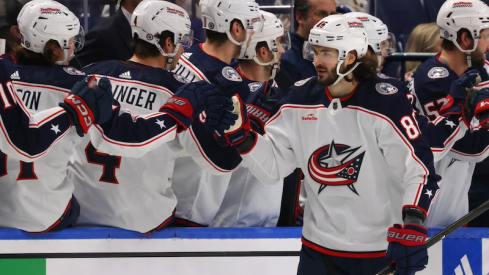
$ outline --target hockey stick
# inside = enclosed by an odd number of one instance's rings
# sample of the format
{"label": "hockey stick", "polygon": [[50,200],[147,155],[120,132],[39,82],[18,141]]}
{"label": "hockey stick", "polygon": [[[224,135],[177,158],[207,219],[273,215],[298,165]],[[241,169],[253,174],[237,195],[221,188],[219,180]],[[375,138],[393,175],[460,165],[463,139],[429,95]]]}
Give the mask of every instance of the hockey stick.
{"label": "hockey stick", "polygon": [[[489,209],[489,199],[471,211],[464,216],[436,234],[432,237],[427,240],[426,243],[427,248],[428,248],[436,244],[446,236],[452,233],[456,230],[474,219]],[[391,270],[391,266],[387,266],[375,275],[387,275],[395,272],[395,268]]]}

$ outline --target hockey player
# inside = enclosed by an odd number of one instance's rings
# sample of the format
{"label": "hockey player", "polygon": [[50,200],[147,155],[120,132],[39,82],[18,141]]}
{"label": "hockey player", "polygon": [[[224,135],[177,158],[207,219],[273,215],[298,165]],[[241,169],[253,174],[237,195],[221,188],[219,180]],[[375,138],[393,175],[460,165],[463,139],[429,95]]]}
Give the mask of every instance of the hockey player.
{"label": "hockey player", "polygon": [[133,45],[134,55],[127,61],[102,61],[83,68],[86,73],[104,76],[108,76],[113,86],[114,98],[119,103],[109,123],[99,126],[90,132],[94,145],[87,136],[77,147],[70,165],[70,173],[75,185],[75,193],[81,205],[80,225],[98,225],[118,227],[143,233],[151,233],[171,224],[177,202],[172,187],[183,182],[173,182],[172,176],[176,157],[182,147],[176,138],[176,129],[174,120],[165,113],[157,113],[160,109],[177,90],[186,83],[184,78],[167,71],[174,68],[184,49],[192,40],[189,16],[185,10],[174,4],[164,1],[142,1],[132,14],[131,26],[134,37]]}
{"label": "hockey player", "polygon": [[[0,203],[0,226],[17,228],[30,232],[40,233],[59,230],[73,225],[77,220],[79,213],[79,206],[73,194],[73,184],[65,181],[67,164],[72,152],[72,144],[78,136],[86,133],[91,123],[103,123],[110,114],[112,98],[110,93],[93,94],[90,90],[82,90],[89,82],[82,83],[74,90],[81,92],[78,97],[66,97],[75,83],[85,78],[85,74],[67,65],[78,41],[77,37],[81,29],[79,21],[75,15],[64,6],[55,1],[32,1],[24,5],[18,17],[19,28],[23,38],[22,45],[12,51],[16,61],[7,55],[1,60],[10,72],[16,94],[33,115],[43,114],[43,110],[51,109],[58,106],[59,102],[65,100],[61,104],[73,117],[72,122],[76,124],[77,133],[66,129],[71,126],[66,123],[49,123],[48,119],[64,114],[61,110],[45,117],[46,121],[41,120],[38,124],[48,123],[50,133],[59,139],[42,158],[31,163],[23,162],[1,153],[1,166],[6,169],[0,178],[2,199]],[[92,113],[84,111],[98,100],[106,102],[105,109],[90,108]],[[101,84],[106,92],[110,90],[110,84],[102,79]],[[41,150],[49,140],[39,140]]]}
{"label": "hockey player", "polygon": [[242,116],[229,131],[248,133],[245,139],[230,141],[243,156],[243,165],[247,167],[262,181],[274,182],[287,175],[298,165],[304,172],[304,185],[308,195],[305,211],[301,253],[298,274],[374,274],[391,260],[397,261],[397,274],[411,274],[424,268],[428,260],[425,242],[427,229],[422,226],[432,200],[437,194],[439,177],[434,172],[432,154],[415,121],[410,103],[404,94],[392,89],[382,89],[384,82],[376,77],[376,62],[369,62],[364,56],[368,48],[366,32],[360,20],[339,15],[323,18],[311,31],[308,41],[313,49],[317,76],[296,83],[289,91],[287,98],[277,114],[270,119],[265,128],[267,135],[262,136],[248,130],[246,113],[239,112]]}
{"label": "hockey player", "polygon": [[[215,227],[276,226],[280,213],[282,189],[283,184],[279,183],[275,184],[261,183],[243,166],[233,172],[222,202],[216,216],[210,225]],[[262,30],[256,30],[244,55],[239,60],[237,70],[240,74],[244,83],[248,85],[251,93],[250,97],[268,97],[264,100],[277,100],[283,93],[276,88],[267,88],[257,91],[262,85],[276,86],[273,80],[279,67],[280,58],[283,52],[290,47],[289,33],[285,33],[281,20],[271,13],[260,10],[264,20]],[[262,133],[264,124],[270,116],[269,109],[257,106],[248,104],[249,115],[252,119],[256,130]],[[273,96],[267,93],[274,93]]]}
{"label": "hockey player", "polygon": [[[31,162],[45,155],[47,151],[53,147],[55,143],[62,139],[71,129],[71,124],[80,127],[83,120],[81,113],[71,112],[66,112],[62,108],[56,107],[42,111],[32,115],[17,96],[7,69],[0,60],[0,73],[1,81],[0,96],[3,107],[0,110],[0,149],[3,154],[21,161]],[[81,98],[84,103],[92,103],[84,107],[90,109],[93,114],[98,114],[102,109],[110,110],[111,106],[111,89],[110,85],[101,85],[99,89],[95,89],[91,92],[87,93],[89,87],[85,84],[92,78],[87,78],[84,85],[77,85],[69,92]],[[95,98],[104,97],[104,93],[108,100],[106,102],[100,101],[89,102]],[[93,120],[98,120],[98,116],[94,116]],[[106,103],[106,106],[100,106],[101,103]],[[64,106],[66,109],[71,107]]]}
{"label": "hockey player", "polygon": [[[483,67],[484,63],[484,55],[487,51],[489,46],[489,40],[485,39],[489,34],[489,25],[484,18],[489,17],[489,8],[482,1],[474,0],[462,2],[450,0],[445,2],[440,9],[437,18],[437,23],[440,29],[440,34],[443,39],[442,44],[442,51],[435,57],[429,59],[420,65],[409,84],[411,92],[416,97],[417,107],[421,113],[433,120],[437,119],[441,114],[442,105],[446,110],[450,106],[457,106],[458,102],[449,101],[445,98],[454,82],[466,72],[471,69],[476,69],[483,81],[489,80],[487,73]],[[442,176],[443,181],[440,194],[432,208],[426,223],[427,226],[447,226],[464,215],[468,212],[468,192],[472,175],[476,163],[484,159],[486,145],[483,139],[477,139],[483,130],[472,133],[467,132],[466,136],[457,142],[447,156],[435,163],[436,172]]]}
{"label": "hockey player", "polygon": [[[204,80],[216,83],[229,98],[236,93],[242,98],[247,98],[250,93],[249,87],[245,84],[237,71],[230,66],[231,61],[244,55],[254,31],[262,28],[263,24],[257,3],[252,0],[201,0],[199,4],[201,11],[203,26],[206,32],[206,42],[195,45],[187,52],[182,55],[174,72],[184,77],[189,81]],[[194,121],[191,128],[178,137],[185,148],[195,148],[203,144],[209,148],[205,154],[205,158],[219,170],[228,174],[220,175],[210,174],[200,169],[198,165],[185,155],[176,160],[173,187],[178,200],[175,222],[182,225],[206,226],[210,224],[221,204],[231,176],[230,172],[237,168],[241,162],[241,158],[234,148],[218,146],[213,137],[213,132],[206,130],[203,119]]]}

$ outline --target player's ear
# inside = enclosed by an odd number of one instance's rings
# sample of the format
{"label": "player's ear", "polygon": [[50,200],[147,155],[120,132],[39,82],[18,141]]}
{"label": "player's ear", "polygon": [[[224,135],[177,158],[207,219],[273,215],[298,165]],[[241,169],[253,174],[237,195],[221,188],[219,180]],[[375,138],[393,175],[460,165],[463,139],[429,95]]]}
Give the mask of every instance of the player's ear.
{"label": "player's ear", "polygon": [[348,66],[352,64],[356,61],[357,57],[356,51],[350,51],[347,55],[344,62],[346,66]]}
{"label": "player's ear", "polygon": [[460,35],[460,39],[459,44],[460,45],[462,49],[466,49],[471,48],[474,42],[473,38],[472,37],[469,32],[463,31],[462,31]]}
{"label": "player's ear", "polygon": [[163,42],[163,47],[162,47],[165,53],[169,53],[173,52],[174,43],[172,41],[171,37],[167,37]]}
{"label": "player's ear", "polygon": [[14,25],[10,27],[10,31],[14,36],[16,38],[20,40],[22,37],[22,35],[21,35],[19,27],[16,25]]}

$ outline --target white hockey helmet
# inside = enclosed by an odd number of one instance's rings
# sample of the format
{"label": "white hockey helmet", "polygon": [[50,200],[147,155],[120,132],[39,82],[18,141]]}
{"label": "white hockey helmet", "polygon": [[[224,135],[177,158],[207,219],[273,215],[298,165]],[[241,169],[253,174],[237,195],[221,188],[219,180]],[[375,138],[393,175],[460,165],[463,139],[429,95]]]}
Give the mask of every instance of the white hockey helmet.
{"label": "white hockey helmet", "polygon": [[[278,66],[278,50],[277,38],[280,38],[279,41],[284,51],[290,49],[290,38],[288,32],[285,31],[280,19],[272,13],[264,11],[260,11],[260,13],[263,17],[263,27],[261,31],[256,31],[253,35],[251,39],[250,43],[246,50],[244,55],[240,59],[250,60],[254,60],[258,64],[263,66],[272,65],[272,73],[269,79],[273,79],[275,76],[276,70]],[[256,45],[261,42],[265,42],[269,51],[273,52],[274,57],[271,61],[267,62],[260,62],[256,56]]]}
{"label": "white hockey helmet", "polygon": [[55,1],[47,0],[36,0],[28,2],[24,5],[17,18],[18,25],[22,36],[21,45],[25,48],[37,53],[43,53],[46,43],[50,40],[54,40],[58,42],[61,48],[65,50],[65,60],[68,58],[67,53],[70,46],[70,39],[74,37],[75,51],[82,48],[84,40],[83,29],[80,25],[79,19],[65,6]]}
{"label": "white hockey helmet", "polygon": [[[141,2],[136,8],[132,14],[130,25],[132,30],[133,36],[149,43],[155,45],[163,56],[169,57],[167,64],[167,69],[169,69],[172,59],[177,53],[181,45],[187,47],[191,46],[193,39],[193,32],[191,29],[191,22],[188,14],[184,9],[177,5],[166,1],[150,1],[146,0]],[[156,36],[165,31],[170,31],[174,35],[173,40],[176,46],[176,47],[173,53],[165,53],[159,43],[160,39]]]}
{"label": "white hockey helmet", "polygon": [[[437,24],[440,30],[440,36],[443,38],[453,42],[460,51],[467,52],[471,52],[476,49],[481,30],[489,28],[489,7],[483,2],[479,0],[466,0],[462,1],[458,0],[447,0],[441,7],[437,16]],[[467,29],[471,34],[474,39],[474,45],[472,49],[467,50],[463,50],[457,42],[457,32],[463,28]]]}
{"label": "white hockey helmet", "polygon": [[[260,30],[263,26],[262,17],[259,12],[259,5],[253,0],[200,0],[199,4],[203,24],[203,28],[221,33],[226,33],[229,40],[235,44],[241,46],[241,52],[237,57],[243,56],[249,36],[249,29]],[[236,19],[240,21],[247,33],[245,41],[240,43],[233,39],[230,33],[231,22]]]}
{"label": "white hockey helmet", "polygon": [[[320,20],[311,30],[308,39],[304,44],[303,49],[304,58],[309,60],[314,61],[314,55],[313,46],[319,46],[331,48],[338,50],[338,59],[339,61],[336,68],[336,71],[339,76],[335,83],[333,85],[337,84],[341,78],[350,73],[361,63],[358,60],[366,54],[368,47],[368,37],[363,23],[358,19],[354,17],[347,17],[343,15],[335,14],[326,17]],[[355,49],[357,55],[357,61],[354,67],[345,73],[340,73],[340,68],[346,58],[347,54]]]}

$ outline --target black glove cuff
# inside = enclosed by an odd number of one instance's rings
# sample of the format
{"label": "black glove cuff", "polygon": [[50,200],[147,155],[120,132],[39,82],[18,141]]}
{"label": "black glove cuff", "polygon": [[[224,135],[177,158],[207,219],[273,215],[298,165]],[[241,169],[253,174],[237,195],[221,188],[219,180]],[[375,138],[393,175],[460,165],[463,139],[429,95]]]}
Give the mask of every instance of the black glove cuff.
{"label": "black glove cuff", "polygon": [[413,224],[422,225],[426,217],[423,211],[417,208],[413,207],[404,207],[403,210],[403,218],[404,224],[408,223]]}

